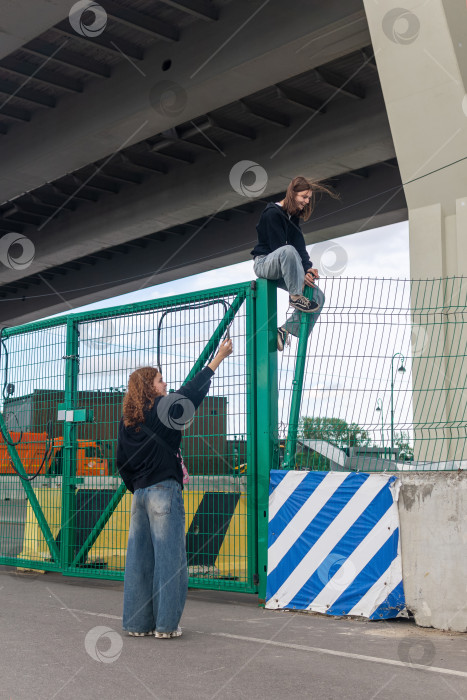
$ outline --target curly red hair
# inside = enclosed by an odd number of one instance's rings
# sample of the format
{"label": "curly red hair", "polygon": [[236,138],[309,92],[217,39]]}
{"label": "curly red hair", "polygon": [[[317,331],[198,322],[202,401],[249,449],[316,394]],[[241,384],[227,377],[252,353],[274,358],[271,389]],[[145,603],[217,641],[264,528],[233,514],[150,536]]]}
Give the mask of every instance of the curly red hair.
{"label": "curly red hair", "polygon": [[133,427],[144,422],[144,411],[152,408],[155,399],[157,395],[153,385],[154,380],[160,372],[157,368],[149,367],[142,367],[131,373],[128,380],[128,388],[123,401],[123,418],[125,427]]}

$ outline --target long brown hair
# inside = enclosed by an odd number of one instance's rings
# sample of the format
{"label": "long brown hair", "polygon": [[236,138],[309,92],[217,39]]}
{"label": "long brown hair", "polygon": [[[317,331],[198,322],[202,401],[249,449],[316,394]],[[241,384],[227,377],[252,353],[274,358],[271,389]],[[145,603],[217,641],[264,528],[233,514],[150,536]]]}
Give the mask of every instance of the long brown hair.
{"label": "long brown hair", "polygon": [[142,367],[132,372],[129,377],[128,384],[128,388],[123,401],[123,415],[124,425],[133,427],[144,422],[144,410],[149,410],[153,405],[157,394],[153,386],[154,378],[160,373],[157,368],[149,367]]}
{"label": "long brown hair", "polygon": [[[292,216],[298,215],[306,221],[308,220],[316,205],[317,195],[327,194],[336,199],[340,198],[330,187],[326,186],[319,182],[314,182],[302,176],[296,176],[290,183],[287,189],[283,205],[283,209]],[[306,191],[311,190],[310,200],[302,210],[298,209],[295,200],[295,195],[300,192]]]}

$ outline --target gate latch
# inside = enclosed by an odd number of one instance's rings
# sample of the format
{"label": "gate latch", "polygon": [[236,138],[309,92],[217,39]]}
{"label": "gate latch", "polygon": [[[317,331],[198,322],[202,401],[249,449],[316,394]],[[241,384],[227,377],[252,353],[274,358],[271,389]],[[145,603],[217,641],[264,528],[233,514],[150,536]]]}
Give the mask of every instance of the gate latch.
{"label": "gate latch", "polygon": [[65,409],[63,403],[58,406],[57,420],[62,421],[76,423],[90,423],[94,422],[94,413],[92,409],[87,408],[83,408]]}

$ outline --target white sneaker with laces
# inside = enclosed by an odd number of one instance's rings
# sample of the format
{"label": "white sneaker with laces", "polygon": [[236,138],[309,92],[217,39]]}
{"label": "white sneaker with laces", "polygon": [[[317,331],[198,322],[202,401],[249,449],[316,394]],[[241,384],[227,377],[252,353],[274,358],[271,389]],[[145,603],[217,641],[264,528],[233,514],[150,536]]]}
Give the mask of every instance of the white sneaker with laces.
{"label": "white sneaker with laces", "polygon": [[317,302],[302,295],[300,295],[294,300],[289,294],[289,305],[299,311],[306,313],[313,313],[319,309],[319,305]]}

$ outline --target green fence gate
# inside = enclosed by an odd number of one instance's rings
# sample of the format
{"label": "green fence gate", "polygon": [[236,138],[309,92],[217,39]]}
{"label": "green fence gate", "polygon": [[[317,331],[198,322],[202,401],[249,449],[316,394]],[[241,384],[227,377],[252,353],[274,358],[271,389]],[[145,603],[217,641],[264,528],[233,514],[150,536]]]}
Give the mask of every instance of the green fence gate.
{"label": "green fence gate", "polygon": [[255,285],[246,283],[209,291],[51,319],[2,331],[3,410],[0,419],[2,431],[0,479],[0,563],[19,567],[61,572],[66,575],[123,579],[131,498],[118,475],[115,462],[117,430],[128,375],[139,366],[160,366],[169,387],[174,391],[210,361],[226,333],[233,339],[234,353],[216,371],[209,393],[183,435],[181,449],[191,477],[184,491],[190,585],[252,592],[258,590],[258,528],[259,499],[263,498],[262,513],[267,510],[267,474],[259,491],[256,431],[258,373],[256,369],[258,343],[265,331],[256,332],[257,303]]}
{"label": "green fence gate", "polygon": [[307,342],[307,317],[301,321],[300,335],[281,353],[277,352],[277,290],[274,283],[261,280],[181,296],[55,318],[1,331],[2,412],[0,416],[0,564],[53,571],[73,576],[123,579],[131,499],[117,473],[115,463],[117,428],[129,373],[141,365],[160,366],[170,389],[176,389],[208,362],[227,332],[234,341],[234,353],[219,368],[192,424],[183,432],[182,451],[192,478],[184,493],[190,586],[266,593],[269,479],[270,468],[375,471],[449,471],[467,468],[467,280],[460,278],[422,281],[330,278],[322,281],[327,305]]}

